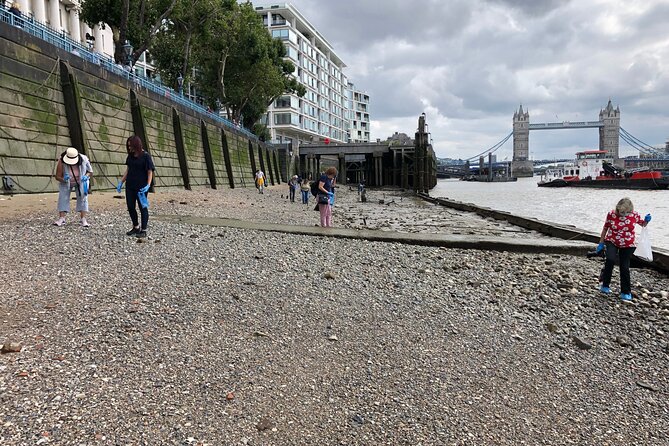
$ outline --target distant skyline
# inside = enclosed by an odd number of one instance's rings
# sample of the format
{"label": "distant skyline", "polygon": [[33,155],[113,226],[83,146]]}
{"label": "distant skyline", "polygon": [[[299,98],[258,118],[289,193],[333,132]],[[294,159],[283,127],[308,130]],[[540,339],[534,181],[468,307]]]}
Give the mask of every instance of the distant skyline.
{"label": "distant skyline", "polygon": [[[372,139],[385,138],[397,131],[413,136],[420,113],[425,112],[437,156],[457,158],[473,156],[504,138],[512,129],[512,116],[521,103],[530,113],[530,123],[597,120],[599,111],[610,100],[621,109],[621,127],[650,145],[663,145],[669,136],[669,35],[666,31],[669,4],[667,0],[628,1],[598,0],[421,0],[417,1],[395,0],[292,0],[292,4],[318,29],[348,66],[345,72],[356,85],[371,95]],[[535,158],[570,158],[577,151],[598,148],[598,131],[594,129],[535,131],[530,133],[530,157]],[[512,142],[508,141],[497,153],[499,159],[512,158]],[[621,139],[621,156],[638,154]]]}

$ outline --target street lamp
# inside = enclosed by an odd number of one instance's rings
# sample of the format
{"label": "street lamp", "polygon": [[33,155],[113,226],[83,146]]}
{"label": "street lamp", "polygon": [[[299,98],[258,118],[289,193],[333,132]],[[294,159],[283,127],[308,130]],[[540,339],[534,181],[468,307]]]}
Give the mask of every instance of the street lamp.
{"label": "street lamp", "polygon": [[183,95],[183,85],[184,79],[181,72],[177,78],[178,89],[178,93],[181,95]]}
{"label": "street lamp", "polygon": [[128,70],[132,72],[132,60],[133,48],[131,44],[130,44],[128,40],[126,40],[123,46],[122,46],[126,60],[126,65],[128,66]]}

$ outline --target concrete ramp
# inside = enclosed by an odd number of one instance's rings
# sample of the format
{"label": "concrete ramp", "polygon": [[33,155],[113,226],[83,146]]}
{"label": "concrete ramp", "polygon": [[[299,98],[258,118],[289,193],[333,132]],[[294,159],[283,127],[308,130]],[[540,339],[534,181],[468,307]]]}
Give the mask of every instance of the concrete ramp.
{"label": "concrete ramp", "polygon": [[336,228],[323,228],[319,226],[302,226],[255,222],[224,218],[218,218],[170,215],[157,215],[151,217],[164,222],[213,226],[311,236],[343,238],[395,243],[452,248],[551,254],[584,255],[593,248],[592,243],[581,241],[573,241],[548,238],[534,239],[528,239],[488,236],[456,235],[425,233],[407,233],[373,230],[363,230]]}

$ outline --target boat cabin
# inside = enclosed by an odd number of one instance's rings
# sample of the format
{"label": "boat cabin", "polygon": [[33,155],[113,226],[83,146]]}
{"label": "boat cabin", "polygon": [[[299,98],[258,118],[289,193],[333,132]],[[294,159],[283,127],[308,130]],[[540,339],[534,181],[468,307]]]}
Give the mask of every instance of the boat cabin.
{"label": "boat cabin", "polygon": [[605,174],[603,163],[604,162],[612,163],[613,159],[609,155],[607,151],[599,150],[589,150],[589,151],[576,152],[576,158],[575,163],[577,168],[577,172],[576,176],[580,179],[595,179]]}

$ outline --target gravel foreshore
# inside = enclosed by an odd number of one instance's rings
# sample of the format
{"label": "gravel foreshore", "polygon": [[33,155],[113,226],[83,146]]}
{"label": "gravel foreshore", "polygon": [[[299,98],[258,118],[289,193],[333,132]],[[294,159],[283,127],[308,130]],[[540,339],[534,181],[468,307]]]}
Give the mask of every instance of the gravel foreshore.
{"label": "gravel foreshore", "polygon": [[[125,235],[130,223],[122,201],[109,194],[92,195],[91,229],[80,228],[72,216],[65,227],[50,226],[56,199],[6,215],[0,221],[0,243],[4,250],[0,299],[0,359],[0,444],[15,445],[648,445],[669,445],[669,277],[651,270],[632,270],[634,301],[620,302],[616,267],[611,297],[596,292],[601,260],[580,257],[448,249],[190,225],[152,219],[146,243]],[[471,215],[414,203],[412,198],[395,191],[371,192],[369,207],[356,202],[357,193],[342,189],[334,216],[335,225],[409,231],[439,231],[519,237],[544,237],[536,233]],[[253,190],[161,192],[152,196],[151,213],[210,216],[313,225],[319,220],[313,206],[286,202],[287,186],[274,186],[262,197]]]}

